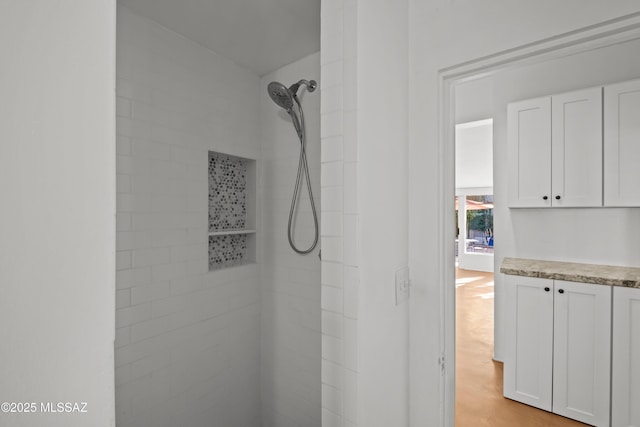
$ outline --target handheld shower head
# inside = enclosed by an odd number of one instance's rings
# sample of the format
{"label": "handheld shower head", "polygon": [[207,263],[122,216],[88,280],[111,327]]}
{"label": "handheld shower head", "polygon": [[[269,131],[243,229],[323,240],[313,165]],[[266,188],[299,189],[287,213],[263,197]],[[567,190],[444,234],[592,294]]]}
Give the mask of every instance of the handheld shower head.
{"label": "handheld shower head", "polygon": [[[294,189],[289,216],[287,231],[287,235],[290,246],[296,253],[304,255],[312,252],[318,243],[319,233],[319,227],[309,173],[305,148],[306,135],[303,109],[300,101],[296,95],[301,85],[305,85],[308,92],[312,92],[316,89],[317,85],[316,81],[312,80],[309,81],[302,79],[288,88],[279,82],[272,82],[268,84],[267,90],[270,97],[279,107],[283,108],[291,118],[292,122],[300,141],[300,153],[297,176]],[[301,249],[296,246],[294,242],[294,216],[296,209],[301,197],[300,188],[304,179],[306,181],[313,218],[314,224],[314,239],[310,246],[306,249]],[[295,104],[298,108],[293,108]]]}
{"label": "handheld shower head", "polygon": [[307,91],[312,92],[316,89],[318,83],[314,80],[308,80],[302,79],[288,88],[281,83],[276,81],[269,83],[267,88],[269,96],[277,105],[286,110],[286,111],[290,116],[297,134],[302,138],[302,131],[301,120],[294,109],[294,103],[299,105],[297,106],[301,116],[302,114],[299,100],[296,96],[301,84],[307,86]]}
{"label": "handheld shower head", "polygon": [[272,100],[279,106],[284,109],[288,112],[293,108],[294,103],[293,98],[295,93],[281,83],[277,82],[271,82],[268,86],[268,93]]}
{"label": "handheld shower head", "polygon": [[301,85],[305,85],[307,87],[307,91],[312,92],[317,88],[317,83],[314,79],[309,81],[302,79],[288,88],[279,82],[271,82],[268,86],[268,93],[272,100],[279,106],[288,112],[292,110],[297,93]]}

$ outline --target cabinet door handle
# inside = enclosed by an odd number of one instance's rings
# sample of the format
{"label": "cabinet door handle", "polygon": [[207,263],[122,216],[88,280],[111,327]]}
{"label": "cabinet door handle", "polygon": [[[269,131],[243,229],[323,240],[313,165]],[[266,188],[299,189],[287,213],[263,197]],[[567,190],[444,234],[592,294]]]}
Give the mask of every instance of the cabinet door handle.
{"label": "cabinet door handle", "polygon": [[565,293],[564,292],[564,290],[563,289],[559,289],[558,293],[559,292],[561,294]]}
{"label": "cabinet door handle", "polygon": [[546,196],[543,196],[543,200],[548,200],[548,196],[544,195]]}
{"label": "cabinet door handle", "polygon": [[547,293],[548,291],[549,293],[550,289],[549,287],[545,287],[544,289]]}
{"label": "cabinet door handle", "polygon": [[556,195],[555,198],[556,200],[560,200],[561,198],[561,196],[560,195]]}

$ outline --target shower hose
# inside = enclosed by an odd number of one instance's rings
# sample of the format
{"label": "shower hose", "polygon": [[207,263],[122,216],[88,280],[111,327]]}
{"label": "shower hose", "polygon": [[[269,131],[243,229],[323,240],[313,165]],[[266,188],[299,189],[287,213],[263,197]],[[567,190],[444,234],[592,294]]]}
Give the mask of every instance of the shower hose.
{"label": "shower hose", "polygon": [[[313,251],[317,244],[319,236],[319,228],[317,215],[309,174],[306,152],[306,135],[303,110],[296,96],[294,96],[300,115],[300,122],[297,127],[295,114],[290,113],[300,141],[300,153],[296,180],[290,210],[288,224],[288,240],[291,247],[296,253],[304,255]],[[293,221],[296,204],[298,203],[301,195],[301,184],[303,179],[306,179],[307,186],[312,212],[314,223],[314,240],[310,247],[306,249],[301,249],[297,248],[293,240]]]}

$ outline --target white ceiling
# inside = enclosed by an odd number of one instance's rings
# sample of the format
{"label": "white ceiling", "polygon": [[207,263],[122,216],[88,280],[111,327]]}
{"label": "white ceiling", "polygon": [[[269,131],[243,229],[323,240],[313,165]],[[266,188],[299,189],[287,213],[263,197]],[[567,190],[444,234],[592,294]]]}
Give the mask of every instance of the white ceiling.
{"label": "white ceiling", "polygon": [[252,70],[261,76],[265,74],[320,50],[320,0],[119,0],[119,3],[204,46]]}

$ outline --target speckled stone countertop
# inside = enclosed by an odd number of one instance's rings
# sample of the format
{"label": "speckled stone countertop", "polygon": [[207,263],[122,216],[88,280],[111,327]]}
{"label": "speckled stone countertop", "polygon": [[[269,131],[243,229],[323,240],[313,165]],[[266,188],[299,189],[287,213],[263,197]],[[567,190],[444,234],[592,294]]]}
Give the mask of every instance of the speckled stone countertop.
{"label": "speckled stone countertop", "polygon": [[510,258],[506,257],[503,260],[500,270],[501,273],[512,275],[553,279],[577,282],[616,286],[636,288],[640,288],[640,268],[636,267],[624,267],[604,265],[535,260],[518,258]]}

